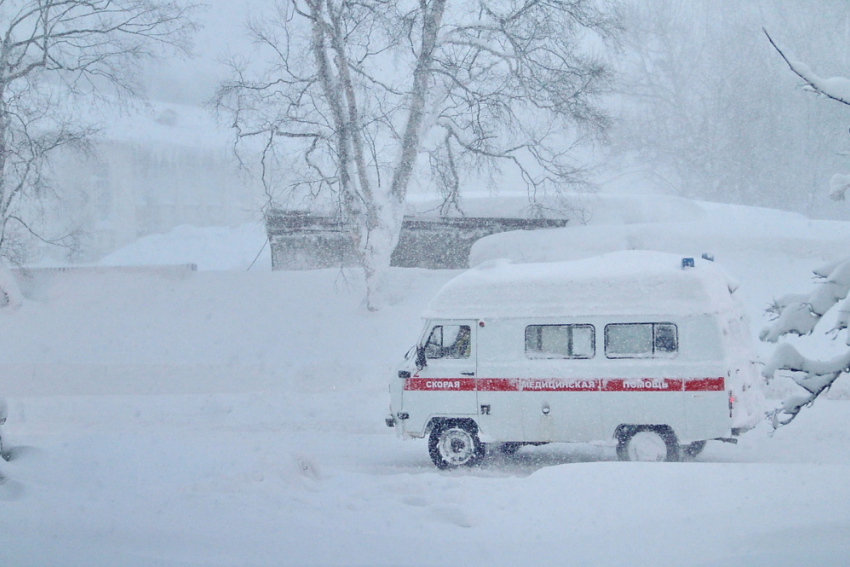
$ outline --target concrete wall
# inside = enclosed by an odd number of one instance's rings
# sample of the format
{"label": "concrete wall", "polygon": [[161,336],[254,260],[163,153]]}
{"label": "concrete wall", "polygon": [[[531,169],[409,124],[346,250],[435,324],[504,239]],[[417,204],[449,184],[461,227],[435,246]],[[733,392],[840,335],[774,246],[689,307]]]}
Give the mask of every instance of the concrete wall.
{"label": "concrete wall", "polygon": [[[433,269],[463,269],[469,267],[469,254],[473,243],[487,235],[514,230],[529,230],[567,226],[567,219],[542,219],[459,217],[404,217],[398,245],[392,254],[391,265],[399,267],[419,267]],[[346,225],[336,219],[300,212],[272,211],[265,218],[272,254],[272,268],[276,270],[312,269],[356,265],[356,258]]]}

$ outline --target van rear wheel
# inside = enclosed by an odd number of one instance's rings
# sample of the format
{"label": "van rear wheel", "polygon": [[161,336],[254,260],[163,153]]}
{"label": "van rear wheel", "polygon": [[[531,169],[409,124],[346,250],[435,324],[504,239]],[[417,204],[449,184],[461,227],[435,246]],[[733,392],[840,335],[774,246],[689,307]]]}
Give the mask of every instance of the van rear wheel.
{"label": "van rear wheel", "polygon": [[671,462],[680,461],[679,445],[675,435],[669,427],[639,426],[635,427],[623,428],[618,435],[617,455],[619,460],[624,461],[659,462],[664,461]]}
{"label": "van rear wheel", "polygon": [[429,453],[434,464],[441,469],[455,468],[461,466],[473,466],[479,463],[485,452],[484,445],[479,441],[477,428],[473,422],[458,420],[446,420],[438,423],[433,427],[429,439]]}

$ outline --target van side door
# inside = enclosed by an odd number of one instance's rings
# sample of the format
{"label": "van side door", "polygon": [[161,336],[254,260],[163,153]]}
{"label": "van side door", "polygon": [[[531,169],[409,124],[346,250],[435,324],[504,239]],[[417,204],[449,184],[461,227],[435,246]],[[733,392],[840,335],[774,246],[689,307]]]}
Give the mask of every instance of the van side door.
{"label": "van side door", "polygon": [[472,320],[429,321],[420,344],[425,356],[425,366],[406,379],[403,394],[403,407],[410,416],[405,426],[411,433],[423,431],[429,419],[436,416],[468,416],[477,414],[476,373],[476,322]]}
{"label": "van side door", "polygon": [[600,439],[599,430],[601,422],[600,393],[601,382],[597,368],[595,326],[588,323],[566,324],[532,324],[525,327],[525,355],[530,373],[521,381],[524,439],[529,442],[549,442],[568,441],[583,442]]}

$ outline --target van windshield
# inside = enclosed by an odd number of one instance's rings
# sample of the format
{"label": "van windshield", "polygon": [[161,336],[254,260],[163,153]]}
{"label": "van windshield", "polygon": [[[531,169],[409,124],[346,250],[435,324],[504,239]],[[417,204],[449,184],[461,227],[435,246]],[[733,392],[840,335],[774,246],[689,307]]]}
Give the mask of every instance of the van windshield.
{"label": "van windshield", "polygon": [[471,327],[468,325],[438,325],[433,327],[425,346],[425,354],[428,359],[438,359],[443,358],[456,359],[469,358],[471,353]]}

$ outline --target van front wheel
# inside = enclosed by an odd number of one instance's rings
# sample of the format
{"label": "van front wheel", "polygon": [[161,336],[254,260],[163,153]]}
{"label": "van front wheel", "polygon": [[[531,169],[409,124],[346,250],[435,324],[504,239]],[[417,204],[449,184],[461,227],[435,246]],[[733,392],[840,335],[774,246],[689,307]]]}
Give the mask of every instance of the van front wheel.
{"label": "van front wheel", "polygon": [[658,462],[663,461],[674,462],[680,460],[679,446],[675,435],[669,427],[654,427],[650,426],[642,427],[634,427],[624,428],[618,435],[617,457],[620,461],[641,461]]}
{"label": "van front wheel", "polygon": [[485,453],[484,445],[479,441],[476,424],[458,420],[446,420],[438,423],[433,427],[429,439],[429,453],[434,464],[441,469],[455,468],[461,466],[475,466],[481,459]]}

